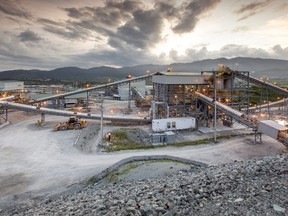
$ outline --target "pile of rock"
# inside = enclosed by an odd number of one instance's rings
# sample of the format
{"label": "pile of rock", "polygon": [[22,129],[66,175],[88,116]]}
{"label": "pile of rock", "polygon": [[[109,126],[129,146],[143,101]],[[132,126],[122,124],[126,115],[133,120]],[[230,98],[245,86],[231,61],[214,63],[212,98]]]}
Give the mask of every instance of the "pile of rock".
{"label": "pile of rock", "polygon": [[172,176],[168,176],[156,179],[147,179],[135,182],[98,183],[87,187],[79,192],[70,195],[35,203],[31,206],[20,209],[11,209],[7,214],[30,215],[143,215],[223,215],[283,215],[287,214],[288,200],[288,169],[287,154],[281,154],[281,155],[259,158],[248,161],[240,161],[228,164],[217,166],[210,166],[201,170],[197,169],[191,169],[191,171],[180,171]]}

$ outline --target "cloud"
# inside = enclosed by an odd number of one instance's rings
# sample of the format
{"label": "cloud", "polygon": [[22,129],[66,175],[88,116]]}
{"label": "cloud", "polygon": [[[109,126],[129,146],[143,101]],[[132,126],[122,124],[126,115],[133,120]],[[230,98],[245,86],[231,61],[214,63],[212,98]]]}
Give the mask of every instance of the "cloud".
{"label": "cloud", "polygon": [[219,54],[223,56],[230,57],[236,57],[240,56],[251,57],[258,57],[260,56],[264,58],[269,57],[269,53],[263,49],[259,48],[251,48],[247,46],[243,45],[231,44],[229,44],[224,46],[219,50]]}
{"label": "cloud", "polygon": [[48,19],[43,18],[39,18],[38,17],[37,22],[46,26],[48,25],[59,26],[64,26],[64,23],[59,22]]}
{"label": "cloud", "polygon": [[0,0],[0,13],[10,16],[15,17],[29,19],[29,20],[33,18],[31,14],[23,9],[20,3],[16,1],[14,1]]}
{"label": "cloud", "polygon": [[64,8],[63,9],[67,14],[70,19],[62,21],[57,22],[53,20],[40,18],[36,21],[44,26],[41,28],[46,31],[67,39],[74,40],[85,40],[89,39],[92,40],[94,36],[99,38],[99,34],[105,37],[114,35],[113,32],[115,33],[119,27],[123,26],[123,23],[127,22],[133,17],[132,13],[140,8],[141,3],[138,2],[138,1],[127,0],[120,2],[106,1],[104,6],[100,7],[96,7]]}
{"label": "cloud", "polygon": [[169,58],[175,60],[173,61],[178,61],[180,57],[178,54],[177,50],[173,49],[171,50],[170,50],[169,54]]}
{"label": "cloud", "polygon": [[203,47],[199,49],[190,48],[185,51],[186,52],[182,54],[178,54],[178,53],[176,50],[172,49],[169,53],[169,58],[175,62],[191,62],[193,61],[205,59],[205,58],[210,56],[212,53],[207,50],[206,46]]}
{"label": "cloud", "polygon": [[214,8],[217,4],[221,2],[221,0],[195,0],[190,2],[188,5],[182,5],[185,9],[180,13],[180,17],[176,26],[174,26],[173,30],[174,32],[179,34],[183,33],[190,32],[194,29],[200,18],[202,14]]}
{"label": "cloud", "polygon": [[283,58],[288,59],[288,47],[284,48],[280,47],[282,46],[278,44],[279,45],[276,45],[272,47],[272,51],[273,51],[275,56],[279,58],[279,57],[281,58],[285,57]]}
{"label": "cloud", "polygon": [[173,19],[178,16],[180,10],[178,9],[180,8],[173,7],[175,6],[166,2],[156,2],[154,6],[155,10],[163,16],[168,19]]}
{"label": "cloud", "polygon": [[79,10],[76,8],[64,8],[64,9],[67,13],[68,16],[72,18],[76,18],[78,19],[86,16],[87,14],[85,16],[85,12],[81,11],[83,10]]}
{"label": "cloud", "polygon": [[232,30],[232,32],[236,32],[235,33],[247,31],[249,30],[249,27],[247,26],[242,26],[238,27]]}
{"label": "cloud", "polygon": [[[140,1],[126,0],[121,2],[111,1],[106,1],[104,6],[100,7],[65,8],[64,9],[69,17],[73,18],[73,20],[69,20],[65,22],[66,27],[60,27],[45,26],[44,30],[67,38],[71,37],[75,39],[78,38],[85,38],[90,37],[96,33],[108,38],[107,41],[110,46],[118,49],[127,45],[127,44],[132,45],[137,49],[145,49],[161,40],[161,32],[163,24],[163,12],[160,12],[169,4],[156,3],[156,9],[145,9],[144,5]],[[169,13],[164,15],[168,17]]]}
{"label": "cloud", "polygon": [[188,57],[192,57],[194,60],[198,60],[203,59],[207,56],[208,52],[207,48],[205,46],[203,47],[202,48],[197,50],[198,49],[187,49],[185,53]]}
{"label": "cloud", "polygon": [[86,33],[88,32],[82,29],[78,29],[72,26],[67,25],[65,28],[53,26],[47,26],[43,27],[43,31],[44,30],[51,33],[55,34],[64,38],[66,38],[70,40],[77,40],[79,39],[86,40],[89,34]]}
{"label": "cloud", "polygon": [[240,21],[248,18],[256,14],[264,8],[266,7],[275,0],[264,0],[266,1],[254,2],[249,4],[241,5],[243,6],[234,12],[237,14],[245,14],[245,15],[241,17],[236,21]]}
{"label": "cloud", "polygon": [[96,50],[91,50],[90,52],[80,55],[75,55],[70,57],[71,61],[75,64],[75,62],[80,63],[78,64],[83,64],[83,62],[91,67],[96,65],[99,66],[107,65],[130,66],[144,64],[152,64],[159,63],[157,57],[150,53],[146,52],[139,51],[130,46],[126,47],[122,49],[112,50],[104,50],[100,51]]}
{"label": "cloud", "polygon": [[92,35],[91,34],[87,27],[84,27],[80,25],[81,23],[76,24],[73,22],[69,20],[65,22],[59,21],[55,21],[48,19],[40,18],[36,20],[38,21],[37,22],[42,25],[43,30],[69,40],[83,40],[88,39]]}
{"label": "cloud", "polygon": [[109,45],[114,48],[122,47],[128,44],[133,45],[137,49],[147,50],[153,46],[162,39],[162,32],[164,24],[168,21],[173,31],[179,34],[189,32],[194,29],[202,14],[210,10],[218,4],[222,0],[190,0],[185,3],[181,3],[173,5],[174,1],[156,1],[152,7],[147,6],[140,1],[130,0],[122,1],[105,1],[103,6],[93,7],[79,7],[63,8],[70,19],[55,25],[54,21],[45,19],[37,20],[44,25],[44,30],[62,37],[73,40],[78,39],[86,39],[94,37],[95,34],[99,36],[106,37]]}
{"label": "cloud", "polygon": [[0,48],[1,46],[0,53],[1,69],[5,68],[8,69],[19,67],[30,64],[29,65],[32,67],[36,67],[36,65],[38,65],[42,64],[41,58],[39,60],[39,53],[41,57],[41,54],[37,51],[39,50],[32,50],[30,46],[28,48],[25,43],[21,42],[18,37],[11,33],[5,32],[6,33],[0,32]]}
{"label": "cloud", "polygon": [[94,24],[95,25],[99,25],[102,27],[117,27],[128,20],[131,16],[132,12],[139,9],[143,7],[142,3],[138,1],[129,0],[125,0],[121,2],[110,1],[106,1],[104,6],[102,7],[93,7],[71,8],[64,8],[65,12],[66,11],[68,16],[77,20],[78,19],[85,20],[86,22],[90,22]]}
{"label": "cloud", "polygon": [[133,13],[133,18],[124,25],[118,28],[115,34],[110,35],[110,42],[114,38],[120,39],[127,44],[131,44],[138,48],[143,49],[151,46],[161,40],[161,33],[163,21],[161,16],[153,10],[144,11],[142,10],[138,10]]}
{"label": "cloud", "polygon": [[224,57],[227,58],[244,57],[261,58],[288,59],[288,47],[284,48],[283,49],[280,45],[276,45],[267,50],[259,48],[255,48],[242,45],[232,44],[228,44],[217,50],[208,50],[205,46],[201,48],[197,49],[190,48],[186,50],[186,52],[180,55],[176,50],[172,49],[168,55],[161,54],[158,58],[166,59],[166,62],[191,62],[199,60],[208,59],[212,59]]}
{"label": "cloud", "polygon": [[[207,50],[210,45],[209,38],[198,39],[194,42],[192,33],[191,43],[187,43],[186,51],[179,51],[177,47],[169,51],[160,46],[166,42],[167,35],[175,33],[180,34],[192,32],[202,18],[212,11],[222,0],[184,0],[180,1],[172,0],[167,1],[161,0],[142,1],[138,0],[104,0],[94,6],[86,7],[84,1],[68,5],[64,0],[60,5],[55,3],[50,9],[56,9],[55,17],[47,18],[46,13],[41,17],[37,17],[42,12],[36,12],[40,4],[34,5],[30,4],[31,11],[35,11],[34,17],[19,4],[20,0],[6,1],[0,0],[0,20],[4,15],[6,19],[0,32],[0,61],[12,63],[9,65],[30,65],[37,68],[39,64],[34,64],[42,61],[41,66],[51,68],[67,65],[71,66],[83,65],[90,67],[104,65],[114,65],[123,66],[154,63],[158,64],[176,62],[189,62],[209,58],[225,57],[230,58],[239,56],[288,59],[287,50],[281,41],[285,41],[287,21],[285,15],[266,22],[265,26],[254,29],[252,33],[257,36],[270,35],[275,41],[269,50],[236,44],[228,44],[217,50]],[[244,5],[238,4],[239,8],[233,11],[241,19],[245,19],[259,12],[269,5],[274,12],[281,3],[272,4],[273,0],[257,0],[253,2],[249,0]],[[234,25],[233,34],[250,30],[247,25]],[[151,52],[155,51],[157,45],[166,52],[157,56]],[[34,43],[39,42],[46,32],[45,43]],[[4,34],[5,30],[11,31],[9,36]],[[22,21],[18,26],[14,23]],[[199,43],[192,47],[192,43]],[[13,27],[8,25],[13,22]],[[28,4],[23,6],[29,8]],[[175,35],[179,38],[183,36]],[[190,37],[188,34],[184,36]]]}
{"label": "cloud", "polygon": [[286,10],[288,7],[288,3],[286,2],[287,3],[283,3],[279,5],[276,7],[275,7],[274,11],[277,12],[281,12],[279,11]]}
{"label": "cloud", "polygon": [[37,35],[37,34],[30,30],[25,30],[27,31],[22,32],[18,35],[19,39],[23,42],[37,42],[43,39]]}

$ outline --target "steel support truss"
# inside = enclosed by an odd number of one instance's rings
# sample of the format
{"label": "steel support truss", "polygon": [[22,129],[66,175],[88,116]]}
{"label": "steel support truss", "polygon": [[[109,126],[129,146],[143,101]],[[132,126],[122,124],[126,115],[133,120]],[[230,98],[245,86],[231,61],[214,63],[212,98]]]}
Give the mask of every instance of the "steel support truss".
{"label": "steel support truss", "polygon": [[[231,94],[230,98],[231,102],[231,107],[238,110],[244,110],[246,114],[249,114],[249,106],[250,104],[249,99],[250,95],[249,94],[250,82],[249,75],[249,71],[237,71],[237,75],[233,72],[232,71],[231,88],[230,92]],[[243,79],[239,78],[239,74],[240,74],[248,79]]]}
{"label": "steel support truss", "polygon": [[[191,116],[195,113],[196,107],[196,102],[195,98],[193,94],[194,89],[196,88],[195,85],[173,84],[172,84],[153,83],[153,88],[154,92],[153,96],[153,100],[158,102],[161,103],[161,102],[167,106],[161,106],[161,110],[156,111],[155,116],[156,118],[160,118],[164,116],[175,117],[180,117]],[[164,115],[164,113],[166,114],[168,115]]]}
{"label": "steel support truss", "polygon": [[262,143],[262,133],[261,133],[256,130],[254,130],[254,141],[255,145],[257,143]]}
{"label": "steel support truss", "polygon": [[196,101],[197,120],[197,124],[198,128],[200,126],[208,127],[211,122],[212,118],[213,117],[209,115],[209,106],[205,103],[202,102],[202,100],[198,99]]}

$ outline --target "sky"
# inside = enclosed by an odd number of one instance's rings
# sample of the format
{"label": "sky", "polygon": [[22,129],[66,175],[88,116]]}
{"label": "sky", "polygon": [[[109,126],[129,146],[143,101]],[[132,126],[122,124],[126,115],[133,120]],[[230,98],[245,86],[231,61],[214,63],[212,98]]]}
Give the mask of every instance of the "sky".
{"label": "sky", "polygon": [[82,68],[88,68],[100,66],[112,66],[117,67],[147,64],[168,64],[178,62],[191,62],[206,59],[242,57],[270,58],[288,60],[288,0],[161,0],[73,0],[0,0],[0,71],[15,69],[52,69],[62,67],[74,66]]}

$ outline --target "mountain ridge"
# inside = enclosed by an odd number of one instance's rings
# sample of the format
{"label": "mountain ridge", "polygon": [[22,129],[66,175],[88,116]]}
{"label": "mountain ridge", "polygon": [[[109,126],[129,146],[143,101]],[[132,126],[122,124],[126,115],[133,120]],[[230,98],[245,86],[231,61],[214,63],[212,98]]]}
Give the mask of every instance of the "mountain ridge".
{"label": "mountain ridge", "polygon": [[117,68],[106,66],[93,67],[87,69],[70,66],[48,70],[43,70],[37,69],[25,70],[21,69],[4,71],[0,72],[0,80],[9,79],[18,80],[41,79],[63,80],[76,81],[87,81],[96,80],[99,78],[107,78],[112,77],[118,79],[124,78],[129,74],[136,76],[140,76],[149,72],[166,71],[167,69],[172,67],[174,72],[195,72],[217,70],[219,64],[224,64],[232,69],[235,69],[241,71],[251,71],[255,77],[266,76],[272,78],[285,78],[288,74],[288,60],[271,59],[240,57],[230,59],[224,58],[197,60],[199,61],[184,63],[174,63],[162,65],[154,64],[147,64]]}

